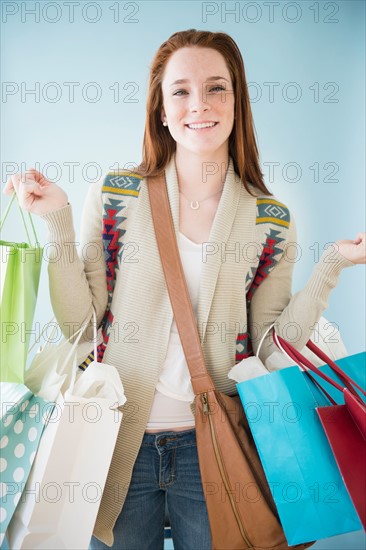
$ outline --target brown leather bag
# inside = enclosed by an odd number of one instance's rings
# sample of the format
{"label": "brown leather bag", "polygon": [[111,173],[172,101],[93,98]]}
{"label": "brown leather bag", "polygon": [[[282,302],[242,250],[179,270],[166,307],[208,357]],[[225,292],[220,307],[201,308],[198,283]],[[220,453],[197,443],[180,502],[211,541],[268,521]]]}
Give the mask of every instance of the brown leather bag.
{"label": "brown leather bag", "polygon": [[157,176],[147,178],[150,204],[157,243],[174,315],[191,378],[192,387],[195,394],[195,425],[200,471],[210,524],[212,542],[214,550],[240,550],[250,548],[254,550],[285,550],[291,548],[301,550],[313,545],[315,541],[293,546],[288,546],[279,518],[254,442],[239,396],[229,396],[216,390],[213,382],[206,369],[203,353],[178,249],[166,186],[164,173]]}

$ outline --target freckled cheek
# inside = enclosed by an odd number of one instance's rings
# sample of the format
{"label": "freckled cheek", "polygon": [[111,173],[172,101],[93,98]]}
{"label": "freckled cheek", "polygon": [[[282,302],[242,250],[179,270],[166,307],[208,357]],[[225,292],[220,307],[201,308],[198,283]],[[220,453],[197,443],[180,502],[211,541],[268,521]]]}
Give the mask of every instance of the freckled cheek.
{"label": "freckled cheek", "polygon": [[234,102],[230,99],[232,98],[223,98],[221,101],[219,98],[214,107],[217,112],[223,115],[229,116],[233,113],[234,109]]}

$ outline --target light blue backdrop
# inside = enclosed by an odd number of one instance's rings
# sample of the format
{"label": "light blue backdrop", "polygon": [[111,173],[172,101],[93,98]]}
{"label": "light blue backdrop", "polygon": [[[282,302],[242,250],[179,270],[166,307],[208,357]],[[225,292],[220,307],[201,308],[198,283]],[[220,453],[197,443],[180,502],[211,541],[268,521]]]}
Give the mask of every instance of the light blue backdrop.
{"label": "light blue backdrop", "polygon": [[[140,163],[149,65],[158,46],[175,31],[193,28],[227,32],[235,39],[243,55],[250,92],[262,167],[267,185],[278,198],[289,205],[297,221],[298,239],[302,254],[295,266],[294,293],[305,284],[325,244],[341,238],[352,238],[365,228],[365,192],[364,179],[365,5],[363,1],[318,2],[305,0],[296,2],[89,2],[79,1],[70,6],[63,2],[2,2],[2,186],[9,174],[34,165],[65,189],[73,206],[75,224],[78,235],[80,214],[88,184],[112,167]],[[365,268],[358,266],[343,270],[338,286],[332,293],[325,317],[338,324],[349,353],[365,350]],[[364,548],[364,535],[358,533],[319,542],[314,549]],[[41,325],[52,317],[48,294],[47,268],[44,264],[36,319]],[[24,238],[15,208],[3,234],[15,240]],[[42,242],[46,241],[46,229],[41,219],[35,222]]]}

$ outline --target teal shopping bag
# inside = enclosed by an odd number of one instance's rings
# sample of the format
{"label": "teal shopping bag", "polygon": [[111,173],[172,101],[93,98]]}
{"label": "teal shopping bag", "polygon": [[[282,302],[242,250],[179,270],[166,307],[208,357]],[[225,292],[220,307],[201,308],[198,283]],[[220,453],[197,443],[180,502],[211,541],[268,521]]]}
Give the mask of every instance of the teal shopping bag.
{"label": "teal shopping bag", "polygon": [[[336,360],[335,363],[351,378],[362,388],[366,388],[366,352],[361,352],[359,353]],[[329,383],[314,372],[312,372],[313,378],[321,384],[321,385],[334,400],[337,404],[342,405],[344,404],[344,398],[342,393],[340,392]],[[323,399],[323,393],[312,381],[308,376],[303,377],[307,382],[317,401]],[[332,369],[327,365],[323,365],[319,369],[330,378],[338,383],[342,386],[342,381]],[[366,398],[356,387],[355,390],[364,402],[366,403]]]}
{"label": "teal shopping bag", "polygon": [[[361,385],[343,370],[312,342],[308,342],[307,346],[314,350],[320,359],[326,362],[327,366],[336,374],[339,381],[326,375],[324,368],[318,369],[293,346],[276,335],[274,337],[277,345],[303,368],[316,386],[322,390],[331,403],[330,405],[317,407],[316,411],[331,447],[343,480],[363,526],[366,527],[366,394],[365,385]],[[357,359],[349,362],[354,366],[358,364],[357,370],[360,374],[359,379],[362,384],[362,373],[365,374],[366,360],[365,353],[357,354]],[[334,388],[343,397],[339,401],[334,399],[324,388],[324,380]],[[320,377],[323,382],[318,382]]]}
{"label": "teal shopping bag", "polygon": [[[30,215],[29,219],[34,233],[35,243],[31,244],[29,235],[21,209],[20,210],[28,238],[28,243],[20,243],[0,240],[0,266],[1,272],[0,299],[0,358],[1,362],[0,375],[0,382],[10,382],[23,383],[32,325],[36,304],[41,269],[42,255],[42,249],[39,244]],[[1,230],[15,196],[15,192],[0,223]]]}
{"label": "teal shopping bag", "polygon": [[0,490],[0,546],[3,541],[5,533],[19,501],[20,500],[36,454],[44,428],[54,408],[54,403],[34,395],[23,384],[16,384],[0,383],[0,426],[1,430],[0,441],[0,473],[1,477]]}
{"label": "teal shopping bag", "polygon": [[328,400],[297,366],[293,366],[237,384],[237,389],[247,417],[255,442],[280,518],[289,545],[312,541],[362,529],[362,526],[343,481],[328,441],[316,412],[316,407],[329,404]]}

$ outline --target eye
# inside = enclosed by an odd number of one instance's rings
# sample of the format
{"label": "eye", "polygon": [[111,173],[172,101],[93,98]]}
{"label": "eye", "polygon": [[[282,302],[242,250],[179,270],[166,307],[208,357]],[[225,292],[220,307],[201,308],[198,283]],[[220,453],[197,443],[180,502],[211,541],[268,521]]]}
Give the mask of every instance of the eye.
{"label": "eye", "polygon": [[177,90],[177,91],[172,94],[174,95],[181,95],[180,91],[181,92],[186,93],[186,91],[181,89],[182,90]]}
{"label": "eye", "polygon": [[225,88],[223,86],[219,85],[216,86],[209,89],[210,92],[215,91],[225,91]]}

